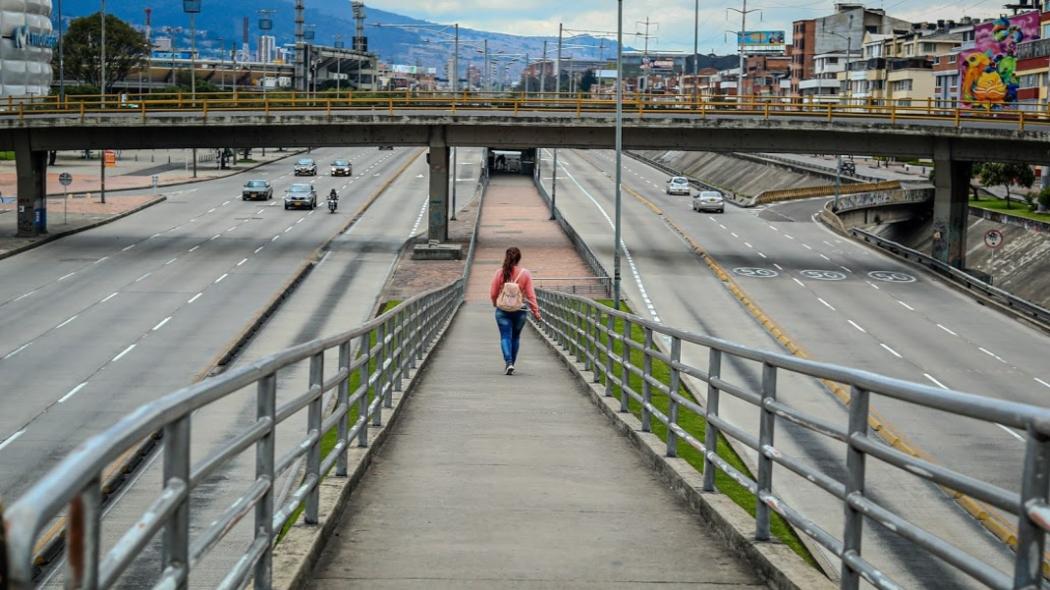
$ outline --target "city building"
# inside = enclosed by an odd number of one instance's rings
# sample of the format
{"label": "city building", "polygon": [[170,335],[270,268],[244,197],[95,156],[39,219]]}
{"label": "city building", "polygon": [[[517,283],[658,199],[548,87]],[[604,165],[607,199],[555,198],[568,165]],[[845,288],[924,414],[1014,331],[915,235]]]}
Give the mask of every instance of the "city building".
{"label": "city building", "polygon": [[781,83],[786,80],[790,82],[791,72],[791,56],[780,54],[782,55],[751,55],[747,57],[746,62],[747,69],[742,84],[742,95],[757,97],[778,97],[787,94],[790,86],[786,89]]}
{"label": "city building", "polygon": [[274,63],[278,57],[277,44],[275,36],[269,35],[260,35],[258,39],[258,49],[256,58],[258,62],[267,63]]}
{"label": "city building", "polygon": [[41,95],[49,94],[52,77],[51,57],[57,41],[57,37],[51,29],[51,0],[0,0],[0,72],[0,96]]}
{"label": "city building", "polygon": [[860,59],[854,60],[840,77],[845,100],[854,103],[877,103],[891,99],[901,106],[909,106],[918,101],[930,101],[936,97],[937,79],[936,71],[947,66],[939,65],[939,56],[949,54],[962,43],[963,34],[953,21],[940,21],[935,24],[914,24],[908,33],[879,34],[870,32],[865,34]]}

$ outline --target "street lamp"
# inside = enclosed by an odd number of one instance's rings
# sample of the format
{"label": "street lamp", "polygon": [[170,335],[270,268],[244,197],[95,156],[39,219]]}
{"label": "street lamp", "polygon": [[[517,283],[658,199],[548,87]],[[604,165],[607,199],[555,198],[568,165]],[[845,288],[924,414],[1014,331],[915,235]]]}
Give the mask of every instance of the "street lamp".
{"label": "street lamp", "polygon": [[[191,99],[196,106],[196,77],[195,73],[196,67],[196,14],[200,13],[202,0],[183,0],[183,4],[184,12],[189,15],[191,30]],[[194,146],[192,150],[193,170],[193,178],[197,178],[197,150]]]}
{"label": "street lamp", "polygon": [[[106,77],[106,7],[105,0],[100,0],[100,7],[101,28],[100,41],[100,108],[105,109]],[[106,150],[102,149],[100,155],[100,201],[104,205],[106,192],[105,181],[106,177],[105,172],[105,156]]]}
{"label": "street lamp", "polygon": [[623,0],[617,0],[617,67],[615,145],[615,192],[614,237],[614,262],[613,295],[615,308],[619,310],[621,306],[621,202],[623,131],[623,59],[622,48],[623,26]]}

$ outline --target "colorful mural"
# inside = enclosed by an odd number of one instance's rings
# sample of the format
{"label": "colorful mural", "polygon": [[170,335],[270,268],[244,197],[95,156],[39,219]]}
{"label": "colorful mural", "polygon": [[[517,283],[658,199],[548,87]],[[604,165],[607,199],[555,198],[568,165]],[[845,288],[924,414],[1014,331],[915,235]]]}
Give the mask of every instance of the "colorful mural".
{"label": "colorful mural", "polygon": [[964,106],[991,109],[1008,107],[1017,101],[1018,84],[1016,48],[1018,43],[1039,39],[1040,16],[1036,11],[1010,17],[1002,17],[975,27],[975,48],[961,53],[959,61],[960,99]]}

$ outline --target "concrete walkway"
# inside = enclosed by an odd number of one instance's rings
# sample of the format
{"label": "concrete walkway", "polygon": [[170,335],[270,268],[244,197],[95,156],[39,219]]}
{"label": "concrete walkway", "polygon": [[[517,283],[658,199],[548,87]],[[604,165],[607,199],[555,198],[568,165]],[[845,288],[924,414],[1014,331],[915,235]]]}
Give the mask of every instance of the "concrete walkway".
{"label": "concrete walkway", "polygon": [[529,327],[524,334],[518,374],[504,377],[490,305],[470,303],[462,309],[426,371],[386,445],[349,503],[338,531],[323,552],[310,587],[318,589],[373,588],[629,588],[651,585],[663,588],[755,588],[763,586],[743,561],[735,557],[661,484],[633,447],[613,429],[580,390],[580,384]]}

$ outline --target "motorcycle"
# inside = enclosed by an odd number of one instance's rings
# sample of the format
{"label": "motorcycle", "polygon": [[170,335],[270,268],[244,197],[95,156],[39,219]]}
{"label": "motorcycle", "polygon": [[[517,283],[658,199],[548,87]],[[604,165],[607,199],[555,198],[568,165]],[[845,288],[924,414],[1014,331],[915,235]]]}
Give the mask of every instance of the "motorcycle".
{"label": "motorcycle", "polygon": [[336,212],[338,205],[338,195],[329,195],[327,203],[330,213],[334,214]]}

